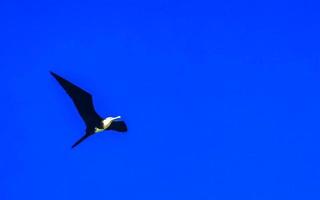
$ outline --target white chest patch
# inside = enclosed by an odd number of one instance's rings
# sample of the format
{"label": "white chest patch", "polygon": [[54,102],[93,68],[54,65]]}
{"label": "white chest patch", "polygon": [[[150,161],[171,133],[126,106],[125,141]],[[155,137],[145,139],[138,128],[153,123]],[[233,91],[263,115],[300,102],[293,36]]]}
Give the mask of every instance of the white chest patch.
{"label": "white chest patch", "polygon": [[109,117],[107,118],[102,121],[103,125],[103,128],[106,129],[109,127],[113,119],[114,118]]}
{"label": "white chest patch", "polygon": [[117,117],[112,118],[114,117],[108,117],[102,121],[103,127],[104,128],[100,129],[96,127],[95,129],[95,133],[101,132],[107,129],[111,124],[113,120],[118,119],[121,117],[119,116]]}
{"label": "white chest patch", "polygon": [[98,133],[104,131],[106,129],[100,129],[96,127],[95,128],[95,133]]}

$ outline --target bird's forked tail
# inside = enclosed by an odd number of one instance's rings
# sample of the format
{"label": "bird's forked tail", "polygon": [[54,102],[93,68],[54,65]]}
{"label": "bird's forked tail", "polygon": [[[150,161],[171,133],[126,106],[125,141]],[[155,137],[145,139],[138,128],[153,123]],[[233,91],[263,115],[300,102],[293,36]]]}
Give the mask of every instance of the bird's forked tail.
{"label": "bird's forked tail", "polygon": [[76,147],[78,145],[88,137],[91,135],[86,134],[82,137],[76,142],[72,145],[72,148]]}

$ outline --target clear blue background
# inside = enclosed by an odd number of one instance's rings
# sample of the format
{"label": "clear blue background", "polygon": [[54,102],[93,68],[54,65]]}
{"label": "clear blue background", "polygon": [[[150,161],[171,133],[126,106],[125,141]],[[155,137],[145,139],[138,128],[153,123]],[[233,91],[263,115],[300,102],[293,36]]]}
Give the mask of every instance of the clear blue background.
{"label": "clear blue background", "polygon": [[[1,93],[0,186],[0,200],[29,199],[33,200],[96,199],[211,199],[266,199],[320,199],[320,69],[320,18],[318,1],[231,1],[46,1],[16,1],[2,0],[0,4],[0,53]],[[53,71],[92,93],[97,110],[103,116],[122,115],[129,127],[129,131],[125,136],[110,131],[95,135],[72,151],[71,146],[84,132],[84,125],[70,99],[56,81],[49,75],[49,70]]]}

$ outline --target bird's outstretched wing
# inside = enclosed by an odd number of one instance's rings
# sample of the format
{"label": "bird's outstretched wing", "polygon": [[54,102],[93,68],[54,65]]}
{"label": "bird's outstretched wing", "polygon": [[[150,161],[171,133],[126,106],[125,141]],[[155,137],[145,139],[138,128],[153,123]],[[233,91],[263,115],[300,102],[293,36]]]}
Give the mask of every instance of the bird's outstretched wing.
{"label": "bird's outstretched wing", "polygon": [[121,132],[125,132],[127,131],[127,127],[124,121],[113,121],[108,128],[108,130],[113,130]]}
{"label": "bird's outstretched wing", "polygon": [[52,72],[50,72],[54,77],[60,84],[71,98],[76,107],[78,111],[85,123],[87,127],[91,127],[95,126],[100,123],[102,119],[96,112],[93,105],[92,98],[91,94],[90,94],[77,86],[68,81],[56,74]]}

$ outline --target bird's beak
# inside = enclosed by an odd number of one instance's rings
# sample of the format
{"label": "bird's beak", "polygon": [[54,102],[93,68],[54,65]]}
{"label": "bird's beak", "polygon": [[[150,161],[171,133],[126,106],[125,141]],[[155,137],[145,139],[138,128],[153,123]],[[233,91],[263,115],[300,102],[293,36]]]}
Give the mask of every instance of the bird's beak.
{"label": "bird's beak", "polygon": [[114,117],[113,120],[115,120],[121,118],[121,116],[116,116],[118,117]]}

